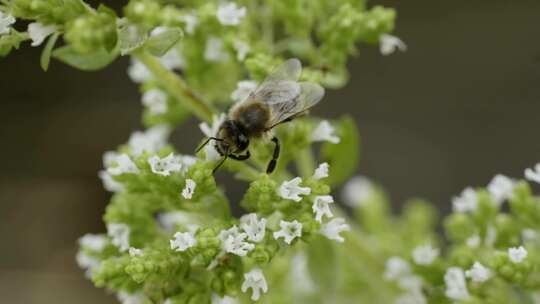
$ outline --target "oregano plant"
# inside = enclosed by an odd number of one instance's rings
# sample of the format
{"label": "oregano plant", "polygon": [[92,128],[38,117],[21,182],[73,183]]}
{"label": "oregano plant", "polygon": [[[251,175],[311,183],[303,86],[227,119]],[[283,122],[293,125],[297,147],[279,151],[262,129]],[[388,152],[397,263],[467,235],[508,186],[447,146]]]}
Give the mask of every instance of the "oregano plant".
{"label": "oregano plant", "polygon": [[[120,12],[103,5],[93,7],[80,0],[2,0],[0,7],[0,56],[6,56],[23,45],[43,49],[39,63],[44,71],[61,62],[84,71],[102,70],[122,55],[132,58],[127,75],[140,86],[144,130],[136,131],[114,151],[104,152],[103,170],[98,173],[106,190],[114,193],[103,217],[107,233],[83,235],[79,241],[80,249],[76,259],[94,285],[115,293],[124,304],[250,303],[540,303],[540,199],[532,192],[530,183],[540,183],[540,164],[525,170],[523,179],[498,175],[485,187],[469,187],[450,201],[454,211],[440,221],[436,209],[428,202],[418,199],[407,202],[400,215],[391,214],[389,201],[382,187],[361,176],[354,176],[359,152],[358,130],[350,116],[332,120],[306,115],[272,129],[282,145],[275,171],[268,175],[265,169],[274,145],[265,139],[250,142],[251,159],[244,161],[226,160],[221,169],[248,186],[240,201],[229,201],[223,185],[217,184],[213,172],[222,157],[213,143],[199,150],[180,151],[168,141],[173,129],[183,136],[199,138],[201,143],[217,135],[231,105],[245,100],[269,74],[289,58],[298,58],[304,65],[299,80],[319,84],[327,89],[339,89],[348,82],[347,60],[358,53],[359,45],[377,45],[384,56],[407,49],[403,42],[392,34],[396,14],[394,9],[369,5],[361,0],[284,0],[268,1],[246,0],[227,1],[209,0],[129,0]],[[182,131],[182,125],[190,116],[200,120],[200,135]],[[240,205],[245,212],[239,218],[232,215],[231,205]],[[340,200],[332,191],[344,184]]]}

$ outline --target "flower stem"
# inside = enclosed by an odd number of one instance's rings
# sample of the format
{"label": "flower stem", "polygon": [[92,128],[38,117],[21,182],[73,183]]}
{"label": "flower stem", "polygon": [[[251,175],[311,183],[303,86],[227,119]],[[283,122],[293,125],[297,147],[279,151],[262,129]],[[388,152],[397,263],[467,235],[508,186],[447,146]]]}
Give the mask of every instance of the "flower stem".
{"label": "flower stem", "polygon": [[184,103],[186,107],[192,111],[198,118],[204,121],[210,122],[215,112],[209,104],[188,87],[184,80],[178,75],[164,67],[157,58],[142,50],[133,53],[133,56],[145,65],[151,72],[157,80],[167,91],[170,95],[180,102]]}

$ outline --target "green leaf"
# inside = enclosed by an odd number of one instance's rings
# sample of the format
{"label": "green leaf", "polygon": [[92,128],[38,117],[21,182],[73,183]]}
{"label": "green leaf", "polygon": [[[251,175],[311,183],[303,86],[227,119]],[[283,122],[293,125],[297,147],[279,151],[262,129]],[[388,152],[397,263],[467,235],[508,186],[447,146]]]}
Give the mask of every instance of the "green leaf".
{"label": "green leaf", "polygon": [[40,60],[40,64],[43,70],[47,71],[49,66],[52,50],[60,34],[59,33],[55,33],[48,39],[47,43],[42,52]]}
{"label": "green leaf", "polygon": [[73,47],[68,45],[57,49],[53,52],[53,57],[73,67],[77,68],[81,70],[90,71],[94,71],[103,68],[113,62],[118,55],[118,51],[109,52],[102,50],[90,53],[80,53],[76,51]]}
{"label": "green leaf", "polygon": [[329,163],[330,167],[331,173],[327,180],[330,185],[340,184],[350,177],[356,170],[359,159],[359,134],[354,120],[350,117],[345,117],[341,119],[338,131],[340,137],[340,141],[338,144],[334,144],[326,142],[322,148],[322,158]]}
{"label": "green leaf", "polygon": [[123,56],[132,52],[140,47],[145,43],[148,38],[146,31],[144,28],[136,24],[130,23],[125,20],[122,20],[120,25],[118,28],[118,34],[120,54]]}
{"label": "green leaf", "polygon": [[146,49],[153,55],[160,57],[164,55],[180,40],[183,35],[182,29],[177,28],[168,28],[160,33],[152,36],[148,38],[145,44]]}
{"label": "green leaf", "polygon": [[322,236],[318,236],[309,243],[307,251],[308,257],[308,265],[310,274],[316,285],[321,288],[320,294],[332,294],[336,287],[337,281],[337,273],[338,268],[337,253],[332,242]]}

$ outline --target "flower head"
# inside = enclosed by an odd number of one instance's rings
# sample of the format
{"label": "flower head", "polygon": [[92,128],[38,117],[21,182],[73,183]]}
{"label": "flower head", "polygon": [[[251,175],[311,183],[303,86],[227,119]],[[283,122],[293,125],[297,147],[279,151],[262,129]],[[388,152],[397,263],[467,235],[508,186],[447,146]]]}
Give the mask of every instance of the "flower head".
{"label": "flower head", "polygon": [[154,89],[147,91],[143,94],[142,98],[142,102],[145,107],[147,107],[152,114],[161,114],[167,112],[167,100],[168,98],[166,93],[158,89]]}
{"label": "flower head", "polygon": [[110,192],[121,192],[125,190],[123,184],[114,180],[111,174],[105,170],[101,170],[98,172],[98,176],[102,181],[103,185],[105,189],[106,190]]}
{"label": "flower head", "polygon": [[445,295],[449,298],[453,300],[458,301],[465,300],[469,298],[469,293],[467,289],[464,272],[462,268],[458,267],[449,267],[444,275],[444,279],[446,287]]}
{"label": "flower head", "polygon": [[314,198],[314,202],[312,206],[312,209],[316,216],[315,217],[316,221],[320,223],[322,223],[322,217],[325,216],[331,218],[333,215],[330,209],[329,204],[334,203],[334,200],[332,196],[328,195],[324,195],[322,196],[317,196]]}
{"label": "flower head", "polygon": [[251,213],[245,215],[241,217],[240,222],[240,226],[244,231],[247,235],[248,239],[253,242],[259,242],[264,239],[267,219],[263,218],[262,217],[259,221],[256,213]]}
{"label": "flower head", "polygon": [[129,173],[133,174],[137,174],[140,172],[138,168],[135,164],[127,154],[120,154],[116,159],[116,166],[108,168],[108,173],[112,175],[119,175]]}
{"label": "flower head", "polygon": [[171,153],[167,156],[161,159],[159,156],[155,155],[147,159],[151,167],[151,171],[155,174],[165,176],[169,176],[173,172],[178,172],[181,170],[182,166],[179,158],[175,157],[173,153]]}
{"label": "flower head", "polygon": [[300,183],[302,182],[302,178],[297,177],[289,181],[285,181],[279,186],[278,193],[280,197],[298,202],[299,202],[303,199],[299,195],[308,195],[311,193],[311,189],[308,187],[300,187]]}
{"label": "flower head", "polygon": [[487,188],[496,204],[499,205],[505,200],[510,199],[513,193],[513,190],[516,182],[512,179],[502,174],[498,174],[491,180],[487,187]]}
{"label": "flower head", "polygon": [[239,102],[242,101],[248,97],[250,93],[254,91],[257,87],[257,82],[249,80],[242,80],[244,81],[240,81],[237,83],[237,87],[231,94],[231,99],[235,101],[235,102]]}
{"label": "flower head", "polygon": [[388,259],[385,264],[385,271],[383,276],[386,280],[393,281],[408,275],[411,273],[411,268],[408,262],[401,257],[393,256]]}
{"label": "flower head", "polygon": [[222,247],[224,251],[235,254],[240,256],[244,256],[250,251],[254,249],[254,245],[244,240],[248,237],[246,233],[239,233],[238,227],[234,226],[227,230],[222,230],[218,236],[218,237],[222,242]]}
{"label": "flower head", "polygon": [[325,163],[322,163],[317,167],[313,176],[313,179],[318,180],[328,177],[329,167],[328,163],[324,162]]}
{"label": "flower head", "polygon": [[241,20],[246,14],[246,7],[240,7],[234,2],[226,2],[219,5],[216,15],[219,21],[223,25],[228,25],[226,26],[236,25],[240,24]]}
{"label": "flower head", "polygon": [[85,234],[85,235],[81,237],[78,241],[80,246],[93,251],[100,252],[103,250],[106,245],[108,241],[106,237],[104,235],[94,234]]}
{"label": "flower head", "polygon": [[479,262],[475,262],[471,268],[465,272],[466,277],[471,278],[472,281],[477,283],[481,283],[486,281],[491,278],[493,274],[492,273],[490,269],[484,266]]}
{"label": "flower head", "polygon": [[170,245],[171,249],[176,251],[178,252],[182,252],[196,245],[197,241],[194,237],[194,232],[176,232],[174,235],[174,239],[170,241]]}
{"label": "flower head", "polygon": [[132,134],[129,139],[128,144],[131,149],[133,154],[137,156],[143,153],[143,152],[154,153],[158,152],[161,149],[166,146],[168,137],[171,131],[169,127],[164,125],[159,125],[148,129],[145,132],[137,131]]}
{"label": "flower head", "polygon": [[295,238],[300,237],[301,237],[302,233],[302,224],[296,220],[295,220],[291,222],[281,220],[280,223],[280,230],[273,233],[273,238],[277,239],[282,237],[287,244],[291,244],[291,243]]}
{"label": "flower head", "polygon": [[13,24],[17,21],[16,20],[12,15],[3,13],[4,12],[0,11],[0,35],[7,34],[10,32],[11,26]]}
{"label": "flower head", "polygon": [[407,46],[406,45],[402,40],[395,36],[387,34],[382,34],[379,39],[380,45],[380,53],[383,55],[389,55],[393,53],[397,50],[399,50],[403,52],[407,50]]}
{"label": "flower head", "polygon": [[510,260],[514,263],[520,263],[527,257],[528,253],[526,249],[522,246],[518,246],[520,247],[513,247],[508,249],[508,255]]}
{"label": "flower head", "polygon": [[315,142],[318,141],[327,141],[331,143],[336,144],[340,142],[340,138],[338,136],[334,135],[334,127],[326,120],[324,120],[319,123],[319,125],[312,131],[311,136],[311,140]]}
{"label": "flower head", "polygon": [[111,240],[112,244],[119,248],[121,252],[122,251],[127,251],[130,247],[129,242],[130,232],[130,228],[126,224],[120,223],[112,223],[107,225],[107,232]]}
{"label": "flower head", "polygon": [[262,271],[258,268],[254,268],[249,272],[244,274],[244,281],[241,287],[242,292],[246,293],[248,289],[252,288],[252,293],[251,300],[257,301],[260,297],[261,291],[265,294],[268,290],[268,286]]}
{"label": "flower head", "polygon": [[439,256],[439,249],[435,248],[434,248],[429,244],[425,245],[419,246],[414,249],[412,254],[414,262],[419,265],[431,265],[435,259]]}
{"label": "flower head", "polygon": [[194,193],[196,187],[196,183],[194,180],[190,179],[186,179],[185,187],[182,191],[182,196],[186,199],[191,199]]}
{"label": "flower head", "polygon": [[472,212],[476,210],[478,202],[476,191],[472,188],[468,187],[462,191],[461,195],[453,198],[452,203],[454,212],[464,213],[468,212]]}
{"label": "flower head", "polygon": [[31,40],[32,40],[31,46],[37,46],[41,45],[46,38],[50,35],[56,31],[56,26],[52,25],[44,25],[38,22],[33,22],[35,23],[30,23],[28,26],[28,35],[29,35]]}
{"label": "flower head", "polygon": [[207,39],[204,55],[204,59],[210,62],[219,62],[226,61],[229,57],[228,53],[224,50],[224,44],[222,39],[212,36]]}
{"label": "flower head", "polygon": [[323,224],[320,230],[320,233],[324,235],[326,237],[331,240],[334,240],[340,242],[344,242],[344,238],[340,235],[341,232],[346,231],[350,231],[350,227],[349,226],[343,218],[336,218],[325,224]]}
{"label": "flower head", "polygon": [[128,252],[131,257],[140,257],[144,255],[143,250],[132,247],[130,247]]}
{"label": "flower head", "polygon": [[85,276],[90,279],[91,279],[92,275],[93,272],[101,266],[101,261],[95,257],[87,255],[84,251],[79,251],[76,256],[76,260],[77,264],[80,268],[85,269]]}
{"label": "flower head", "polygon": [[146,66],[139,61],[135,59],[132,59],[131,62],[130,66],[128,68],[128,75],[132,81],[136,83],[140,83],[151,80],[153,77],[152,73],[146,67]]}
{"label": "flower head", "polygon": [[370,180],[363,176],[355,176],[346,183],[343,189],[342,194],[343,199],[345,204],[349,206],[354,208],[362,206],[369,199],[373,192],[373,186]]}
{"label": "flower head", "polygon": [[524,174],[526,179],[537,183],[540,183],[540,163],[539,163],[534,166],[534,169],[529,168],[525,169]]}

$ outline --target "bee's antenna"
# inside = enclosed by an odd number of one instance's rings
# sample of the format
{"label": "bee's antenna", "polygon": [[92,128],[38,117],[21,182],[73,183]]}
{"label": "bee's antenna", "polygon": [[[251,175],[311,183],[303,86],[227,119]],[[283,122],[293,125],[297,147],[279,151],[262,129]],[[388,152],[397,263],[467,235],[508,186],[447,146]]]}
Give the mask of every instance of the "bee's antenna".
{"label": "bee's antenna", "polygon": [[228,157],[229,156],[228,154],[228,150],[227,150],[219,164],[213,169],[213,174],[220,168]]}
{"label": "bee's antenna", "polygon": [[195,153],[197,153],[203,148],[211,141],[209,140],[223,141],[223,139],[213,137],[209,137],[207,140],[196,149]]}

